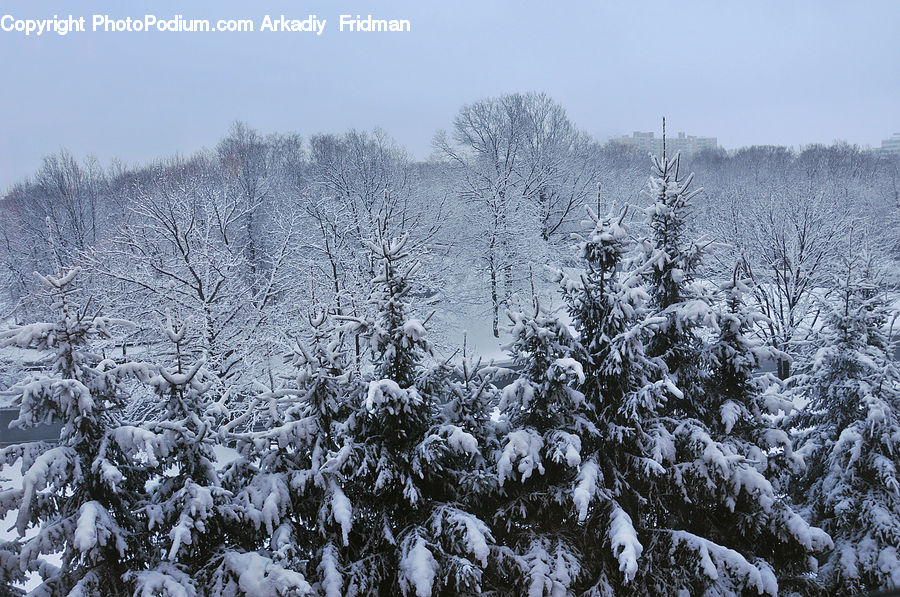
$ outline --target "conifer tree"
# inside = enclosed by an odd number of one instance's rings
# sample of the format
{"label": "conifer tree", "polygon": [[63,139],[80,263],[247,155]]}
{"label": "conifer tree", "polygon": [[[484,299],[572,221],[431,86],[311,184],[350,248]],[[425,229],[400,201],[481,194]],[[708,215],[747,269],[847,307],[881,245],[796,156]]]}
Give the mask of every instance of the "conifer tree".
{"label": "conifer tree", "polygon": [[[77,268],[63,275],[40,278],[52,295],[57,321],[16,327],[2,333],[2,345],[36,349],[52,354],[51,370],[30,376],[13,388],[20,411],[16,424],[23,427],[54,421],[63,423],[57,446],[50,448],[24,444],[4,449],[3,458],[8,464],[20,458],[23,472],[22,487],[10,489],[0,494],[1,515],[18,508],[16,527],[20,536],[33,535],[22,541],[18,564],[20,571],[37,571],[41,579],[37,594],[62,595],[120,595],[132,592],[129,572],[144,568],[146,555],[140,512],[133,507],[142,502],[148,471],[132,457],[146,439],[140,429],[120,425],[118,417],[125,398],[123,382],[128,377],[149,378],[150,368],[140,363],[116,364],[90,352],[92,341],[109,336],[113,320],[91,314],[89,304],[81,308],[75,303]],[[62,551],[62,567],[58,568],[47,562],[42,556]],[[7,570],[3,576],[17,576],[17,572]],[[15,560],[4,557],[4,567]]]}
{"label": "conifer tree", "polygon": [[488,502],[496,499],[497,479],[491,458],[500,448],[495,422],[491,418],[491,414],[500,402],[500,392],[494,384],[504,370],[491,364],[485,365],[481,359],[473,360],[465,354],[465,344],[460,364],[452,369],[447,362],[441,363],[425,372],[418,380],[425,394],[430,395],[439,406],[441,426],[439,432],[452,443],[463,449],[450,451],[442,463],[447,481],[443,486],[450,491],[445,499],[465,503],[472,512],[483,512]]}
{"label": "conifer tree", "polygon": [[663,463],[669,456],[672,435],[659,412],[667,397],[668,390],[662,367],[645,354],[645,344],[652,329],[663,320],[652,317],[646,305],[648,297],[643,288],[641,271],[626,271],[622,265],[633,246],[623,222],[628,210],[600,218],[590,213],[594,225],[590,233],[579,242],[579,252],[585,271],[577,278],[559,272],[557,276],[583,351],[583,381],[580,385],[597,431],[594,436],[582,437],[585,455],[574,497],[582,551],[589,552],[580,586],[587,595],[638,594],[644,581],[638,575],[649,520],[658,509],[664,471]]}
{"label": "conifer tree", "polygon": [[213,449],[217,426],[208,395],[210,374],[204,369],[205,360],[201,358],[191,362],[188,336],[189,322],[176,322],[170,315],[162,329],[172,347],[171,365],[157,367],[157,374],[148,381],[163,405],[159,420],[150,423],[146,428],[152,435],[152,456],[158,472],[145,508],[148,528],[149,570],[135,573],[137,589],[148,594],[177,595],[183,590],[190,594],[203,594],[216,566],[225,555],[233,529],[239,528],[240,517],[233,504],[231,493],[222,487],[216,467],[216,457]]}
{"label": "conifer tree", "polygon": [[432,351],[424,336],[424,322],[409,317],[408,296],[416,265],[404,266],[406,237],[390,240],[384,238],[372,246],[382,271],[372,283],[376,286],[370,300],[375,317],[361,328],[372,356],[373,367],[365,393],[357,398],[347,424],[348,442],[333,454],[326,466],[342,473],[343,488],[352,509],[352,527],[339,551],[344,567],[344,594],[408,594],[424,597],[439,594],[479,594],[484,568],[488,565],[492,537],[485,523],[458,503],[447,500],[449,479],[444,469],[448,453],[478,450],[476,438],[458,427],[455,432],[443,424],[434,395],[418,383],[424,360]]}
{"label": "conifer tree", "polygon": [[[18,555],[21,546],[18,541],[5,541],[0,544],[0,597],[20,597],[25,594],[22,586],[26,580],[26,576],[19,566]],[[0,502],[0,511],[6,510]]]}
{"label": "conifer tree", "polygon": [[805,499],[810,520],[822,526],[834,538],[834,549],[819,569],[819,578],[828,594],[859,594],[900,588],[900,484],[897,473],[900,461],[900,377],[896,362],[891,360],[887,330],[891,319],[877,284],[857,260],[847,258],[837,298],[828,316],[820,347],[809,367],[793,380],[798,397],[808,401],[805,408],[791,421],[801,432],[797,440],[808,467],[805,476],[797,478],[793,490],[798,500]]}
{"label": "conifer tree", "polygon": [[697,277],[705,249],[691,238],[688,227],[691,201],[702,189],[690,190],[693,174],[680,178],[680,155],[670,159],[654,157],[651,177],[645,194],[652,202],[645,212],[645,223],[650,235],[639,241],[637,267],[643,267],[651,309],[664,320],[653,335],[647,348],[647,355],[660,359],[665,364],[669,378],[678,386],[682,395],[673,397],[666,408],[677,416],[705,417],[707,408],[702,397],[705,372],[701,361],[702,343],[698,327],[713,325],[710,298],[698,282]]}
{"label": "conifer tree", "polygon": [[[667,490],[656,489],[664,498],[653,513],[657,526],[667,529],[664,544],[678,565],[663,574],[689,591],[731,591],[751,589],[769,593],[775,592],[781,579],[783,588],[804,590],[809,579],[810,555],[831,545],[826,533],[807,525],[774,488],[768,457],[772,451],[791,452],[784,435],[766,418],[786,405],[775,396],[764,396],[752,378],[752,351],[744,334],[751,314],[743,309],[737,284],[726,289],[728,311],[717,311],[698,277],[704,250],[687,232],[691,201],[698,191],[689,192],[692,175],[680,179],[678,155],[671,159],[655,159],[648,193],[654,203],[646,210],[646,224],[653,235],[641,241],[636,267],[643,270],[651,309],[661,320],[647,346],[647,353],[663,367],[669,398],[660,411],[672,436],[670,456],[661,463],[666,469]],[[701,573],[692,577],[682,566],[699,559]],[[711,347],[706,346],[703,335],[718,337]]]}
{"label": "conifer tree", "polygon": [[320,309],[310,313],[311,343],[296,341],[286,359],[296,373],[292,384],[259,397],[267,403],[271,427],[262,431],[235,435],[242,457],[229,466],[226,475],[234,486],[251,530],[249,545],[271,556],[280,566],[303,573],[316,592],[330,597],[343,594],[345,588],[339,549],[347,539],[351,524],[351,506],[343,491],[341,475],[327,465],[330,456],[344,446],[344,422],[350,411],[350,400],[361,395],[359,384],[347,362],[345,332]]}
{"label": "conifer tree", "polygon": [[[809,556],[818,549],[801,534],[796,534],[798,516],[786,495],[785,480],[803,468],[802,459],[794,453],[790,437],[779,426],[778,416],[793,411],[792,401],[782,393],[781,383],[772,374],[759,374],[760,363],[776,359],[772,349],[749,336],[756,323],[764,318],[760,312],[744,303],[750,291],[749,282],[739,278],[743,270],[739,263],[730,281],[720,287],[721,303],[714,311],[718,332],[705,348],[711,374],[705,383],[706,418],[703,422],[709,427],[711,437],[729,453],[741,458],[769,483],[774,491],[770,507],[762,512],[751,501],[739,499],[736,504],[717,514],[715,508],[705,522],[710,524],[706,534],[745,553],[752,553],[772,564],[781,591],[814,592]],[[714,527],[716,515],[728,520],[740,530],[740,534]],[[827,545],[823,535],[819,547]]]}
{"label": "conifer tree", "polygon": [[584,381],[581,348],[571,328],[554,315],[541,308],[536,299],[534,314],[511,313],[513,342],[511,349],[521,377],[504,389],[500,409],[509,430],[501,436],[502,447],[497,460],[498,481],[503,490],[493,523],[499,541],[512,550],[519,567],[509,575],[507,591],[534,596],[572,594],[582,573],[583,560],[593,555],[582,552],[575,537],[577,510],[582,485],[590,484],[597,471],[596,461],[583,462],[584,444],[597,436],[598,432],[583,395],[575,386]]}
{"label": "conifer tree", "polygon": [[793,452],[790,437],[777,425],[779,413],[787,414],[793,412],[793,402],[783,391],[778,380],[771,373],[760,373],[762,363],[775,361],[774,350],[751,335],[756,324],[766,318],[759,311],[747,304],[745,297],[750,295],[752,281],[741,278],[744,267],[740,262],[734,269],[732,279],[719,288],[720,303],[714,311],[718,332],[705,348],[706,358],[712,370],[705,388],[708,402],[708,423],[712,435],[718,441],[731,444],[755,463],[758,470],[774,481],[782,479],[802,469],[802,459]]}
{"label": "conifer tree", "polygon": [[[596,413],[596,427],[602,431],[594,444],[594,457],[599,466],[594,483],[586,486],[590,498],[582,518],[586,536],[607,538],[624,574],[616,574],[609,557],[593,558],[587,576],[590,594],[690,592],[720,594],[748,591],[773,594],[779,589],[775,566],[805,569],[809,552],[828,544],[823,532],[810,528],[776,496],[776,491],[752,459],[769,448],[723,440],[705,419],[715,399],[706,392],[707,374],[695,363],[682,363],[677,356],[692,354],[697,360],[705,349],[696,327],[717,323],[708,299],[698,291],[678,286],[686,279],[676,272],[661,272],[660,263],[691,264],[693,258],[673,253],[682,244],[652,248],[644,241],[630,271],[619,266],[630,250],[623,216],[598,220],[592,234],[580,244],[586,271],[577,281],[560,275],[580,342],[586,351],[582,389],[587,403]],[[684,230],[666,204],[647,210],[650,220],[664,213],[669,220],[662,229]],[[689,407],[685,392],[674,381],[679,370],[687,376],[700,407]],[[669,196],[684,191],[684,184],[659,194],[659,201],[685,205]],[[659,309],[664,297],[692,297]],[[771,442],[764,424],[747,432],[750,438],[757,432]],[[774,554],[788,554],[787,563],[777,562]],[[664,345],[668,347],[654,358],[652,350]],[[718,354],[732,353],[722,345]]]}

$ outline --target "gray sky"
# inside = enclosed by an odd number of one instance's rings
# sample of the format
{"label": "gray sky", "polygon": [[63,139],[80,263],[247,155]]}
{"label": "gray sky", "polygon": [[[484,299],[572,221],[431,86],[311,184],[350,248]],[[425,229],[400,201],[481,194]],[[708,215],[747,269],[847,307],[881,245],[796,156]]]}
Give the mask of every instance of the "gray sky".
{"label": "gray sky", "polygon": [[[258,24],[265,14],[302,18],[312,13],[328,22],[322,37],[307,33],[80,33],[26,37],[19,33],[0,32],[0,112],[0,191],[36,170],[43,155],[65,147],[81,156],[94,152],[105,165],[113,156],[132,163],[213,145],[237,118],[263,131],[338,132],[351,128],[382,127],[418,157],[427,157],[434,132],[449,125],[462,104],[509,91],[545,91],[566,108],[571,119],[590,133],[602,137],[658,128],[661,115],[667,115],[671,130],[716,137],[727,148],[756,144],[796,145],[840,139],[874,146],[900,128],[900,2],[893,0],[859,2],[807,1],[558,2],[566,8],[529,0],[292,1],[255,3],[221,0],[214,2],[55,2],[4,1],[0,13],[22,18],[50,18],[53,14],[83,16],[106,12],[115,17],[155,15],[161,18],[251,18]],[[411,20],[410,34],[348,34],[336,30],[341,12]]]}

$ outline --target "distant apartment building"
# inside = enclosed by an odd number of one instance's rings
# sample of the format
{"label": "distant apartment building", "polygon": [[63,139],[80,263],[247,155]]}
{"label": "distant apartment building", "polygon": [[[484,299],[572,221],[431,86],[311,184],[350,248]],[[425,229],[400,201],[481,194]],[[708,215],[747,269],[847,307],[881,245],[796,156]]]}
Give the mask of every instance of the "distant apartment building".
{"label": "distant apartment building", "polygon": [[[706,149],[714,149],[718,148],[717,137],[702,137],[679,132],[676,137],[666,137],[666,153],[671,156],[680,151],[683,155],[690,155]],[[613,141],[640,151],[661,155],[663,151],[663,138],[655,138],[654,132],[643,132],[635,131],[632,136],[624,136],[613,140]]]}
{"label": "distant apartment building", "polygon": [[900,133],[894,133],[891,138],[883,140],[881,146],[881,151],[896,154],[900,154]]}

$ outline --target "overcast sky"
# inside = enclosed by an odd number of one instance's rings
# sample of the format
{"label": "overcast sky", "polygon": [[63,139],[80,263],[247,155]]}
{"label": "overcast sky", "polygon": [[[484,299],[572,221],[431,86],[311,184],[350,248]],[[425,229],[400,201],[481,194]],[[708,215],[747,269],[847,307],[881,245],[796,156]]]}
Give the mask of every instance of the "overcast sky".
{"label": "overcast sky", "polygon": [[[309,33],[86,33],[32,37],[0,31],[0,191],[36,170],[43,155],[65,147],[81,156],[93,152],[105,165],[114,156],[133,163],[213,145],[238,118],[265,132],[337,132],[352,128],[382,127],[418,157],[427,157],[435,131],[447,127],[464,103],[510,91],[545,91],[563,105],[578,126],[599,137],[659,129],[660,116],[667,115],[670,130],[717,137],[726,149],[753,144],[799,145],[841,139],[874,146],[900,128],[900,1],[857,1],[559,2],[565,9],[544,2],[520,0],[289,1],[285,2],[51,2],[3,1],[0,13],[29,18],[106,13],[117,17],[155,15],[161,18],[250,18],[259,23],[265,14],[303,18],[312,13],[328,22],[321,38]],[[411,20],[412,32],[400,34],[339,34],[336,23],[341,12]]]}

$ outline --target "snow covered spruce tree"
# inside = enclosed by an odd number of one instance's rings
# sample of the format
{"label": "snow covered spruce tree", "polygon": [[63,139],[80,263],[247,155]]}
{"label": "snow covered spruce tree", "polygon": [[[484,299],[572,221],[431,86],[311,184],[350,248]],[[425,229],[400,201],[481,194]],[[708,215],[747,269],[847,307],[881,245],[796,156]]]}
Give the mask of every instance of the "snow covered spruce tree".
{"label": "snow covered spruce tree", "polygon": [[375,289],[370,299],[375,318],[361,326],[373,358],[374,368],[363,396],[354,397],[353,410],[346,424],[347,439],[324,466],[340,472],[352,517],[344,540],[337,550],[344,595],[383,594],[408,594],[424,597],[440,594],[478,594],[482,589],[482,575],[490,557],[492,538],[486,524],[454,499],[457,493],[445,468],[448,454],[479,451],[474,437],[457,426],[443,423],[433,392],[423,391],[417,379],[430,348],[424,337],[424,322],[409,318],[408,295],[417,264],[404,265],[406,237],[382,240],[372,245],[382,273],[374,279]]}
{"label": "snow covered spruce tree", "polygon": [[[662,320],[648,343],[647,354],[658,361],[667,379],[669,399],[661,410],[673,437],[669,462],[663,461],[672,491],[664,491],[660,510],[653,513],[657,525],[670,528],[655,555],[645,550],[647,560],[664,557],[688,566],[699,566],[699,575],[675,574],[675,582],[693,591],[729,592],[750,589],[774,594],[779,580],[785,590],[809,590],[810,555],[831,546],[826,533],[810,526],[792,510],[770,481],[769,456],[773,451],[790,452],[786,439],[766,417],[785,405],[773,395],[760,395],[761,389],[750,380],[755,362],[744,331],[751,317],[736,300],[737,288],[730,289],[731,313],[717,313],[697,277],[704,250],[688,236],[692,176],[679,178],[679,157],[655,159],[648,194],[654,203],[646,210],[646,225],[653,234],[642,241],[636,266],[643,271],[653,313]],[[712,346],[705,345],[704,336],[719,336]]]}
{"label": "snow covered spruce tree", "polygon": [[[782,502],[752,457],[766,448],[744,449],[744,445],[718,441],[705,414],[712,411],[706,389],[708,376],[699,357],[706,351],[700,326],[717,332],[715,313],[701,289],[683,287],[685,275],[663,271],[672,263],[695,267],[700,261],[688,255],[667,254],[663,234],[639,243],[633,269],[619,267],[631,248],[621,215],[598,220],[593,231],[580,245],[586,272],[578,279],[559,274],[581,348],[584,380],[577,385],[599,431],[594,439],[582,435],[578,520],[586,538],[583,549],[597,551],[596,537],[601,537],[605,552],[583,560],[581,586],[591,594],[668,594],[677,590],[695,594],[732,594],[744,591],[774,594],[779,590],[772,550],[790,553],[789,563],[808,564],[807,553],[828,544],[826,535],[808,526]],[[683,214],[658,205],[648,210],[648,228],[654,231],[653,218],[662,214],[671,220],[658,228],[684,231]],[[658,200],[685,207],[682,184],[657,193]],[[665,171],[678,169],[673,161],[667,168],[657,161],[660,179],[651,182],[651,189],[666,185]],[[694,389],[690,395],[677,385],[673,369]],[[767,545],[754,545],[754,538],[772,539]],[[669,337],[654,343],[654,337],[673,331]],[[681,247],[680,241],[669,246],[672,251]],[[668,305],[665,297],[681,299]]]}
{"label": "snow covered spruce tree", "polygon": [[[22,588],[26,580],[26,576],[19,566],[18,559],[18,554],[21,547],[19,541],[5,541],[0,544],[0,597],[20,597],[25,594]],[[0,511],[4,508],[0,505]]]}
{"label": "snow covered spruce tree", "polygon": [[310,343],[296,342],[286,360],[296,369],[294,384],[260,396],[269,413],[270,429],[230,435],[236,441],[241,457],[229,464],[224,475],[229,486],[233,487],[244,513],[249,541],[248,545],[286,569],[301,572],[317,593],[329,596],[343,595],[344,587],[339,549],[346,543],[351,523],[351,506],[343,491],[339,472],[325,465],[330,456],[344,445],[343,423],[350,412],[350,400],[362,396],[360,383],[348,365],[345,331],[329,318],[324,310],[316,310],[308,315],[312,336]]}
{"label": "snow covered spruce tree", "polygon": [[[132,457],[143,441],[143,434],[135,428],[119,425],[118,414],[125,399],[122,382],[129,375],[147,380],[150,369],[141,363],[116,364],[89,352],[92,341],[110,335],[112,320],[90,314],[89,307],[75,304],[77,268],[61,276],[41,278],[53,297],[57,321],[16,327],[2,334],[2,345],[36,349],[52,354],[49,372],[31,375],[13,388],[21,414],[14,424],[25,427],[45,422],[61,421],[63,425],[56,447],[23,444],[5,449],[1,455],[8,464],[20,458],[23,474],[22,487],[0,493],[0,515],[18,508],[16,527],[23,540],[18,563],[20,570],[37,571],[42,581],[35,595],[121,595],[133,592],[128,572],[144,568],[146,553],[141,514],[135,507],[142,502],[149,472]],[[62,566],[57,568],[41,556],[61,552]]]}
{"label": "snow covered spruce tree", "polygon": [[175,596],[200,594],[221,595],[235,594],[223,589],[231,577],[240,578],[257,574],[241,558],[245,555],[229,553],[241,530],[239,511],[233,504],[231,493],[222,487],[216,467],[213,447],[217,426],[214,416],[214,406],[208,398],[211,374],[204,369],[205,360],[201,358],[192,362],[187,334],[189,322],[176,322],[170,315],[162,328],[172,348],[171,365],[158,367],[156,376],[149,380],[163,406],[159,420],[147,424],[147,430],[152,434],[150,456],[157,469],[158,478],[153,480],[149,502],[145,507],[148,531],[149,570],[135,573],[137,589],[145,594]]}
{"label": "snow covered spruce tree", "polygon": [[691,201],[702,189],[690,190],[693,174],[679,178],[680,155],[671,159],[654,157],[651,177],[645,194],[652,203],[645,211],[645,224],[649,235],[639,240],[636,267],[642,269],[650,299],[649,304],[657,316],[664,318],[649,341],[646,354],[662,359],[670,379],[678,386],[681,395],[673,395],[666,408],[677,415],[705,418],[707,407],[701,398],[707,372],[701,360],[703,346],[698,327],[715,325],[710,307],[711,298],[697,279],[698,270],[703,258],[704,248],[691,238],[688,227]]}
{"label": "snow covered spruce tree", "polygon": [[790,414],[793,410],[793,401],[782,390],[781,383],[771,374],[760,374],[759,370],[763,362],[776,360],[775,350],[750,335],[757,323],[766,319],[759,311],[747,304],[745,297],[750,296],[752,281],[742,278],[745,266],[740,262],[733,270],[732,279],[720,286],[717,307],[714,313],[719,331],[705,346],[705,356],[711,371],[705,389],[708,402],[709,424],[712,436],[723,443],[733,443],[739,452],[746,454],[770,480],[779,482],[778,490],[783,492],[780,481],[803,469],[802,458],[793,452],[791,439],[777,423],[779,414]]}
{"label": "snow covered spruce tree", "polygon": [[[741,264],[735,267],[732,279],[720,287],[720,304],[714,309],[718,331],[704,347],[711,373],[705,385],[706,420],[711,437],[725,448],[724,452],[741,457],[772,485],[774,499],[765,515],[754,512],[758,508],[743,498],[732,508],[732,517],[740,530],[740,536],[731,533],[730,544],[743,552],[752,553],[772,564],[781,591],[815,592],[809,556],[829,545],[826,537],[817,530],[810,530],[814,534],[796,533],[798,517],[786,495],[785,481],[805,468],[802,458],[794,452],[790,437],[780,426],[780,415],[793,412],[793,402],[782,392],[782,384],[772,374],[758,374],[762,361],[776,361],[774,349],[749,336],[757,322],[764,319],[761,313],[744,302],[750,292],[749,281],[741,279]],[[722,532],[711,528],[708,533]]]}
{"label": "snow covered spruce tree", "polygon": [[[466,504],[470,512],[481,512],[496,500],[497,478],[492,457],[500,448],[496,425],[490,415],[500,402],[500,393],[494,382],[504,373],[504,369],[469,358],[465,352],[465,341],[460,365],[451,368],[448,362],[440,363],[424,372],[419,379],[423,394],[429,395],[439,404],[442,433],[453,441],[469,447],[464,450],[454,450],[448,453],[443,461],[445,480],[454,490],[455,499]],[[467,437],[474,438],[475,444]]]}
{"label": "snow covered spruce tree", "polygon": [[640,271],[625,271],[622,265],[633,244],[623,223],[627,211],[600,218],[590,212],[595,227],[578,244],[585,271],[578,277],[557,273],[581,349],[584,376],[578,387],[584,396],[584,408],[591,417],[591,425],[581,425],[582,461],[567,506],[577,517],[571,529],[584,555],[579,592],[589,595],[635,594],[659,592],[662,587],[653,585],[653,564],[641,559],[645,544],[652,542],[653,513],[661,509],[660,498],[666,489],[663,463],[670,457],[671,430],[659,413],[669,391],[661,366],[645,355],[645,344],[650,332],[662,319],[650,317]]}
{"label": "snow covered spruce tree", "polygon": [[510,561],[504,591],[533,596],[572,594],[580,577],[584,559],[595,556],[581,551],[577,535],[578,504],[585,498],[583,485],[595,483],[596,461],[583,462],[585,453],[593,446],[598,432],[583,394],[574,387],[584,381],[582,350],[572,329],[536,301],[534,314],[510,313],[513,324],[513,357],[521,375],[515,382],[504,389],[500,409],[508,429],[501,437],[502,449],[498,455],[497,472],[503,492],[493,521],[498,541],[511,550]]}
{"label": "snow covered spruce tree", "polygon": [[864,594],[874,591],[900,588],[900,484],[897,473],[900,462],[900,375],[896,362],[891,360],[886,330],[890,317],[876,282],[861,269],[861,264],[848,258],[835,305],[828,317],[820,348],[809,367],[793,380],[798,398],[808,402],[792,421],[801,431],[797,439],[800,452],[809,464],[806,475],[795,480],[793,490],[798,500],[805,500],[810,520],[830,533],[834,541],[834,549],[819,570],[820,580],[829,594]]}

